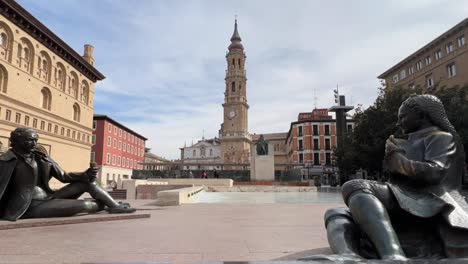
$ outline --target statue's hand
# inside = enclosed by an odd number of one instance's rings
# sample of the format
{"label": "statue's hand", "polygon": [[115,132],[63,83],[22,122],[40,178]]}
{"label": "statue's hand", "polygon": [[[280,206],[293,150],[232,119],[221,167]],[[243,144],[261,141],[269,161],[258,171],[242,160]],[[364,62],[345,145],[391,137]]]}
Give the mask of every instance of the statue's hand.
{"label": "statue's hand", "polygon": [[395,139],[393,135],[392,135],[386,140],[385,151],[385,156],[388,157],[394,153],[395,152],[399,152],[404,153],[405,151],[398,145],[402,142],[399,142],[399,139]]}
{"label": "statue's hand", "polygon": [[96,179],[99,169],[100,168],[95,167],[91,167],[87,169],[84,173],[88,178],[90,182],[94,181]]}
{"label": "statue's hand", "polygon": [[398,147],[389,139],[386,140],[385,149],[385,154],[386,156],[390,155],[390,154],[398,149]]}

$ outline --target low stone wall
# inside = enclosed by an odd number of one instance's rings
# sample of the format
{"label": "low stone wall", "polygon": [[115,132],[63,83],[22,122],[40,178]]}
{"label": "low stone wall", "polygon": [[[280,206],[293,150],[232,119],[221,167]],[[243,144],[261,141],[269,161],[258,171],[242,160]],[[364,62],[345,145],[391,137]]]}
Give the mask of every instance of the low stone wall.
{"label": "low stone wall", "polygon": [[231,179],[205,179],[187,178],[189,179],[181,178],[182,179],[176,178],[166,178],[162,179],[149,179],[145,181],[149,183],[156,182],[167,182],[168,185],[187,185],[185,184],[196,186],[217,186],[232,187],[233,185],[233,180]]}
{"label": "low stone wall", "polygon": [[215,186],[207,187],[206,186],[205,191],[210,192],[312,192],[317,191],[317,187],[307,186],[308,187],[296,186],[264,186],[258,185],[260,186],[245,186],[221,187]]}
{"label": "low stone wall", "polygon": [[250,182],[234,182],[234,186],[256,186],[260,185],[265,186],[309,186],[311,185],[310,182],[287,182],[267,181],[252,181]]}
{"label": "low stone wall", "polygon": [[160,191],[164,191],[178,189],[184,188],[193,187],[192,185],[138,185],[136,188],[136,199],[149,199],[153,200],[157,199],[157,195]]}
{"label": "low stone wall", "polygon": [[194,195],[198,194],[199,192],[203,191],[204,187],[200,186],[193,186],[195,187],[190,187],[178,189],[173,190],[161,191],[157,193],[157,198],[155,204],[155,205],[162,206],[171,206],[178,205],[186,203],[190,203]]}
{"label": "low stone wall", "polygon": [[144,185],[168,185],[168,183],[166,182],[161,181],[149,182],[145,180],[123,180],[121,183],[121,188],[126,190],[127,192],[127,196],[126,196],[128,200],[132,200],[136,199],[136,194],[137,194],[136,190],[137,186]]}

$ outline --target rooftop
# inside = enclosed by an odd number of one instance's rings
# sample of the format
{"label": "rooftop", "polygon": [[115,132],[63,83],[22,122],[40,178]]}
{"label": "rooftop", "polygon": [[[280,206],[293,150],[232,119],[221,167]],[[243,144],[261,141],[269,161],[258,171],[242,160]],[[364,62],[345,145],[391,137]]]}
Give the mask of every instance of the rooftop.
{"label": "rooftop", "polygon": [[134,134],[144,140],[148,140],[147,138],[141,135],[118,122],[106,115],[98,114],[94,114],[93,119],[94,120],[106,120],[117,125],[122,128],[123,128],[128,131]]}
{"label": "rooftop", "polygon": [[462,21],[451,28],[436,38],[404,59],[383,73],[378,76],[379,79],[385,79],[388,75],[393,73],[393,72],[401,67],[405,64],[421,55],[423,53],[427,52],[427,51],[435,46],[440,44],[440,42],[444,41],[451,35],[456,33],[461,29],[468,26],[468,18],[467,18]]}
{"label": "rooftop", "polygon": [[79,54],[38,20],[31,14],[14,0],[2,0],[0,3],[0,14],[4,16],[23,30],[29,34],[67,62],[95,83],[96,80],[102,80],[106,77],[90,64]]}

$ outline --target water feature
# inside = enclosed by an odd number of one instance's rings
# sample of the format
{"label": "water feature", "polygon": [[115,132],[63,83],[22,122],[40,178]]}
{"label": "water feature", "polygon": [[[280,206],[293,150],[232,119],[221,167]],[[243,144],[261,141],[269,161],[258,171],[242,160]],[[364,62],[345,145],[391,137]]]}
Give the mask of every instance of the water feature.
{"label": "water feature", "polygon": [[343,202],[340,192],[332,189],[332,191],[323,189],[323,190],[307,192],[202,192],[193,198],[193,203],[223,203],[240,204],[238,203],[247,204],[342,204]]}

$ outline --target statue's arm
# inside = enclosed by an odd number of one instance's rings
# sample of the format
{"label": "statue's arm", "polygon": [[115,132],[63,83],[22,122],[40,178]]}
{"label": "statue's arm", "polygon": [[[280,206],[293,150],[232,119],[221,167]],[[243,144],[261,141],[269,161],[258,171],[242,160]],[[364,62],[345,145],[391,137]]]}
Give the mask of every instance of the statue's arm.
{"label": "statue's arm", "polygon": [[51,172],[51,176],[57,179],[61,182],[66,183],[74,182],[78,181],[83,182],[88,182],[89,180],[85,172],[72,172],[68,173],[63,170],[57,163],[53,162],[52,163]]}
{"label": "statue's arm", "polygon": [[431,184],[437,184],[446,176],[446,171],[451,165],[451,161],[456,151],[456,145],[452,135],[448,133],[438,133],[426,137],[424,141],[425,148],[424,159],[423,161],[415,161],[407,158],[404,153],[398,152],[394,152],[389,159],[391,171],[407,176],[415,180],[422,181]]}

